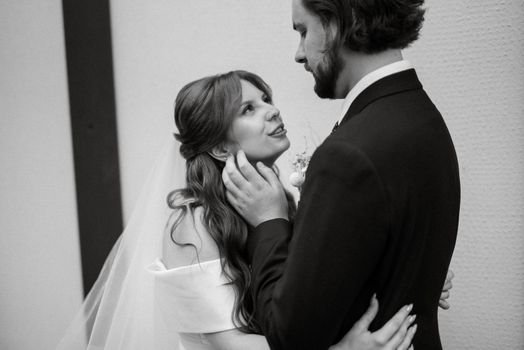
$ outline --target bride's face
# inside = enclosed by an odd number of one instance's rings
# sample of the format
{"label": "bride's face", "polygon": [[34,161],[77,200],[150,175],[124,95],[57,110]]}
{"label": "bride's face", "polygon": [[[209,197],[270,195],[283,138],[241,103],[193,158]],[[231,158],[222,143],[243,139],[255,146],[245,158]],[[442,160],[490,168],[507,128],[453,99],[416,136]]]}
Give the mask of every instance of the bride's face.
{"label": "bride's face", "polygon": [[290,147],[290,142],[279,111],[273,104],[270,97],[247,81],[241,80],[242,96],[241,106],[232,124],[228,139],[233,151],[243,150],[248,158],[251,162],[261,161],[267,164],[273,164],[278,157]]}

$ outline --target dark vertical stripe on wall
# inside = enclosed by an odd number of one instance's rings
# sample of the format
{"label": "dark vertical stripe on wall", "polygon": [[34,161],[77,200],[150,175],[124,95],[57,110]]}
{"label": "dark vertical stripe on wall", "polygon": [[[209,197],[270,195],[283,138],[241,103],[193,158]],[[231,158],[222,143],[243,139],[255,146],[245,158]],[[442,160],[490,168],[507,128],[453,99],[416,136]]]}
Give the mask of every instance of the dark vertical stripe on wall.
{"label": "dark vertical stripe on wall", "polygon": [[122,229],[122,218],[114,89],[110,24],[109,0],[62,0],[63,7],[70,108],[73,142],[76,187],[84,289],[86,294],[96,279],[106,257]]}

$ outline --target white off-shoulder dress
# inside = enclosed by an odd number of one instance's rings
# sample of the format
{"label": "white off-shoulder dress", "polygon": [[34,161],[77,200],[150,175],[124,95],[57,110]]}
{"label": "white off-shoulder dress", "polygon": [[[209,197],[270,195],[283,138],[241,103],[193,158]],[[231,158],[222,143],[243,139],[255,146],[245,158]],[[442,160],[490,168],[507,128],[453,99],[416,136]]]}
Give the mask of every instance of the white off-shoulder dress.
{"label": "white off-shoulder dress", "polygon": [[235,292],[232,285],[228,284],[228,280],[223,273],[220,259],[202,262],[198,264],[190,265],[171,269],[167,269],[161,259],[156,259],[148,268],[149,272],[153,274],[155,282],[155,304],[156,322],[163,323],[157,327],[168,332],[178,332],[179,344],[173,344],[173,349],[192,350],[212,350],[213,348],[202,334],[230,330],[235,328],[232,318],[235,300]]}

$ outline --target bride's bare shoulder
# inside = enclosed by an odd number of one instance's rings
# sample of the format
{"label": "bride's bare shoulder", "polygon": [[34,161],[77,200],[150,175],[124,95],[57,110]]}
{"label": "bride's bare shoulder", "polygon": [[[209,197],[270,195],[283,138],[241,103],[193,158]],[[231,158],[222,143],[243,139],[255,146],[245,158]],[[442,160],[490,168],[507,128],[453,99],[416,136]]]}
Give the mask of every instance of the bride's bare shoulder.
{"label": "bride's bare shoulder", "polygon": [[218,247],[204,224],[204,212],[202,207],[197,207],[192,210],[187,210],[184,216],[181,210],[175,210],[169,221],[164,234],[163,245],[163,255],[162,259],[167,268],[169,269],[191,265],[201,262],[219,259],[219,254]]}

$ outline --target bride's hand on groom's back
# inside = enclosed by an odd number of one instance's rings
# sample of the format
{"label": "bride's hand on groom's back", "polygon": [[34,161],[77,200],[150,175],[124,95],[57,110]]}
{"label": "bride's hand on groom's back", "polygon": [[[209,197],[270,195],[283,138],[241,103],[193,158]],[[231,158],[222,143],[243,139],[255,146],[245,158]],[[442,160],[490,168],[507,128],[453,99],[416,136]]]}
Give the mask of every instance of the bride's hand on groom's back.
{"label": "bride's hand on groom's back", "polygon": [[417,326],[412,324],[415,320],[416,316],[410,314],[412,307],[411,305],[405,306],[400,309],[383,327],[374,332],[369,332],[369,327],[378,312],[378,300],[373,296],[370,306],[366,312],[344,337],[340,342],[328,348],[332,350],[399,350],[414,349],[411,344],[416,331]]}
{"label": "bride's hand on groom's back", "polygon": [[446,278],[444,285],[439,301],[439,305],[442,309],[447,310],[450,308],[450,304],[447,300],[450,296],[450,291],[453,285],[452,282],[453,277],[454,279],[454,274],[452,270],[448,270]]}
{"label": "bride's hand on groom's back", "polygon": [[278,218],[288,219],[288,205],[284,190],[280,181],[272,169],[258,162],[255,168],[247,159],[243,151],[238,151],[236,158],[236,164],[233,155],[228,158],[222,174],[223,181],[226,188],[226,195],[229,202],[246,221],[254,227],[266,221]]}

